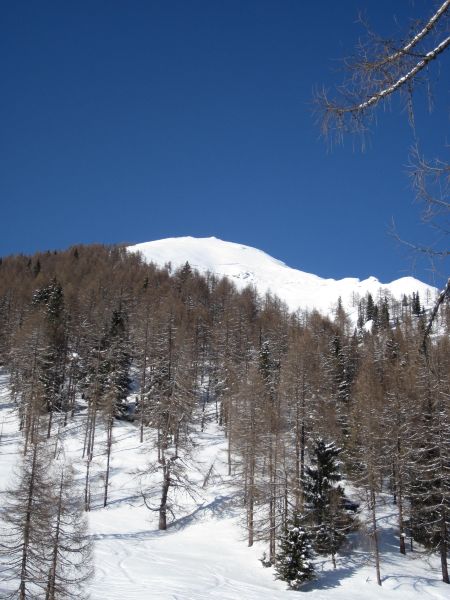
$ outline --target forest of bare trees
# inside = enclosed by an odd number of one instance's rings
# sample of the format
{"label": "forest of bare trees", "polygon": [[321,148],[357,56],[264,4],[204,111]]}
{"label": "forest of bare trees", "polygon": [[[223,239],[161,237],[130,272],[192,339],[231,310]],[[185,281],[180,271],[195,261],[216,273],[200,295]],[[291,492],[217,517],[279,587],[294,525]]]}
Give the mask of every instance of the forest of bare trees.
{"label": "forest of bare trees", "polygon": [[[377,519],[380,497],[389,497],[398,514],[398,551],[404,555],[415,542],[440,555],[443,581],[449,582],[447,563],[450,532],[450,352],[449,341],[450,313],[448,302],[442,301],[423,352],[423,338],[428,316],[417,293],[399,300],[383,295],[360,298],[358,323],[352,323],[339,301],[332,318],[300,311],[292,315],[276,297],[261,297],[250,287],[239,293],[228,280],[196,273],[188,264],[178,270],[160,269],[120,247],[82,246],[65,251],[4,258],[0,265],[0,363],[11,375],[12,394],[22,434],[23,460],[2,517],[7,536],[0,539],[3,575],[16,582],[19,598],[74,598],[82,595],[90,575],[91,544],[84,528],[72,525],[92,504],[92,461],[101,437],[106,440],[102,506],[108,506],[109,467],[117,423],[125,419],[135,426],[137,442],[145,448],[147,430],[154,433],[147,473],[158,473],[159,485],[148,487],[142,477],[142,502],[159,516],[159,528],[165,530],[176,515],[172,492],[180,487],[193,494],[188,469],[193,431],[202,429],[208,404],[228,443],[228,472],[235,476],[245,514],[245,530],[249,546],[259,539],[267,545],[266,564],[275,564],[282,576],[287,535],[308,539],[317,553],[334,557],[350,532],[363,525],[371,534],[379,584],[382,570],[377,547]],[[50,443],[58,428],[68,427],[75,417],[81,426],[84,471],[82,488],[74,483],[70,468]],[[348,499],[342,480],[353,484],[368,520],[362,524],[354,515],[358,505]]]}

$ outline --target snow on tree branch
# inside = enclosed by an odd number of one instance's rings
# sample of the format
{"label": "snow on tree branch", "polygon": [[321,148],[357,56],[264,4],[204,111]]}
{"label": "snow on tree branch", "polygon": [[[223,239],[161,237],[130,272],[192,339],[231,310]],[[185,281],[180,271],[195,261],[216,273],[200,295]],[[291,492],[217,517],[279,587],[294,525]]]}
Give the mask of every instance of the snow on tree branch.
{"label": "snow on tree branch", "polygon": [[402,86],[415,77],[418,73],[447,48],[450,44],[450,36],[448,36],[436,47],[425,55],[411,70],[401,77],[393,84],[385,88],[380,90],[365,101],[353,106],[337,108],[334,109],[339,113],[350,112],[360,112],[364,111],[399,89]]}
{"label": "snow on tree branch", "polygon": [[439,8],[422,29],[400,49],[384,59],[379,65],[394,61],[407,54],[433,30],[438,21],[446,12],[450,5],[450,0],[446,0]]}
{"label": "snow on tree branch", "polygon": [[[366,42],[360,44],[355,59],[345,61],[345,69],[350,76],[337,90],[337,99],[330,99],[326,91],[318,92],[315,101],[319,113],[323,132],[327,136],[331,129],[341,133],[345,131],[356,132],[365,132],[365,121],[377,105],[397,92],[404,91],[410,100],[414,84],[427,66],[441,55],[450,45],[450,39],[444,18],[449,16],[450,0],[446,0],[418,32],[405,42],[395,43],[393,41],[380,38],[368,30],[368,36]],[[410,106],[410,116],[413,123],[412,110]],[[431,35],[436,41],[431,45]]]}

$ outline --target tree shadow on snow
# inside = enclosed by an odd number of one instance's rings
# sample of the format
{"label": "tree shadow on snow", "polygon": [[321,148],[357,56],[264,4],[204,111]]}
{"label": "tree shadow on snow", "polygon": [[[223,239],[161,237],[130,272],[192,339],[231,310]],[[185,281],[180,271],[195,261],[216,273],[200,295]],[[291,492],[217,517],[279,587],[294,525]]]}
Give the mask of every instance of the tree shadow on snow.
{"label": "tree shadow on snow", "polygon": [[367,555],[364,553],[350,556],[351,555],[340,557],[339,562],[344,564],[338,564],[336,569],[319,572],[318,571],[316,579],[306,583],[301,587],[301,591],[326,590],[342,586],[342,580],[351,577],[363,566],[367,563]]}
{"label": "tree shadow on snow", "polygon": [[169,525],[167,530],[151,529],[127,533],[94,534],[89,537],[93,540],[97,541],[117,539],[120,540],[146,540],[174,534],[183,529],[201,520],[208,514],[214,517],[222,518],[235,515],[235,495],[224,495],[216,497],[212,502],[206,504],[202,504],[189,514],[176,520]]}
{"label": "tree shadow on snow", "polygon": [[191,513],[173,521],[169,526],[169,529],[181,530],[207,517],[221,518],[232,517],[236,515],[236,494],[229,495],[219,495],[210,502],[206,504],[204,503],[198,505]]}
{"label": "tree shadow on snow", "polygon": [[389,575],[385,577],[382,577],[382,582],[389,581],[395,581],[394,585],[391,584],[393,589],[397,590],[406,591],[409,589],[414,589],[418,593],[423,594],[428,589],[437,587],[441,583],[437,577],[433,578],[425,576],[411,575],[412,574],[402,575],[395,574],[397,575]]}

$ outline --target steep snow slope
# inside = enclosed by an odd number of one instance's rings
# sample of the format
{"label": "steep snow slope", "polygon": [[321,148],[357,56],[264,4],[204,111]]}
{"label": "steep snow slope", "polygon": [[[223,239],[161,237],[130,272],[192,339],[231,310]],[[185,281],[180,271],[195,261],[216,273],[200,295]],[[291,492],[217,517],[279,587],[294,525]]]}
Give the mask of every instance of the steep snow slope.
{"label": "steep snow slope", "polygon": [[[284,583],[274,579],[273,569],[264,569],[258,560],[266,547],[257,544],[248,549],[241,524],[243,519],[242,500],[236,491],[232,478],[227,475],[226,442],[223,433],[214,421],[214,407],[210,406],[210,418],[204,431],[197,428],[190,478],[196,488],[195,498],[181,497],[174,520],[165,532],[157,530],[157,515],[143,506],[139,473],[149,459],[155,460],[146,443],[140,445],[138,426],[120,421],[114,426],[109,505],[102,508],[102,494],[105,459],[104,437],[100,429],[92,468],[92,509],[89,514],[90,534],[94,541],[95,577],[87,587],[93,600],[291,600],[298,595],[287,590]],[[318,578],[303,587],[302,597],[318,600],[441,600],[448,597],[448,587],[440,581],[439,556],[425,554],[416,544],[415,551],[403,556],[398,552],[398,532],[396,528],[396,511],[389,498],[379,513],[378,525],[381,541],[381,566],[383,587],[377,587],[370,545],[364,534],[353,534],[349,547],[337,555],[337,569],[333,570],[330,562],[317,558]],[[11,485],[12,472],[20,457],[20,434],[17,415],[11,402],[8,375],[0,370],[0,501],[5,489]],[[50,444],[55,447],[57,436],[59,449],[75,467],[81,491],[85,474],[85,463],[82,459],[84,414],[82,410],[67,427],[55,427]],[[5,598],[14,586],[3,579],[0,559],[0,598]],[[213,474],[205,485],[205,476],[213,463]]]}
{"label": "steep snow slope", "polygon": [[290,310],[305,309],[316,309],[325,314],[330,314],[336,306],[337,300],[341,297],[345,308],[351,314],[356,315],[358,299],[369,292],[376,298],[380,291],[387,292],[399,300],[403,294],[408,295],[418,291],[421,299],[426,304],[431,304],[437,291],[433,288],[412,277],[404,277],[384,285],[374,276],[362,281],[356,278],[347,278],[339,280],[326,279],[291,268],[284,263],[255,248],[236,243],[223,241],[214,237],[208,238],[180,237],[153,241],[130,246],[129,251],[142,253],[145,260],[161,266],[170,263],[174,269],[184,265],[186,261],[201,273],[211,272],[221,276],[227,276],[240,289],[252,284],[262,294],[269,292],[275,294],[285,302]]}

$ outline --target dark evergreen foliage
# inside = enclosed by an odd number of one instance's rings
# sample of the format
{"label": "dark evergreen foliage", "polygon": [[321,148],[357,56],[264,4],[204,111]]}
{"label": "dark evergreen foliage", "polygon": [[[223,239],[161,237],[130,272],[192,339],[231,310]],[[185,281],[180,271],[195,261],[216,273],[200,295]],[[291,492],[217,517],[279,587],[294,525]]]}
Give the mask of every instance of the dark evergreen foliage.
{"label": "dark evergreen foliage", "polygon": [[369,292],[367,296],[366,313],[366,321],[375,320],[375,304],[372,296]]}
{"label": "dark evergreen foliage", "polygon": [[351,520],[345,509],[344,498],[344,492],[341,486],[337,485],[342,480],[341,465],[338,458],[342,450],[333,442],[327,443],[322,437],[315,440],[310,453],[311,465],[305,469],[304,487],[306,518],[310,526],[314,541],[314,547],[317,552],[326,554],[331,553],[334,561],[334,556],[343,542],[351,524]]}
{"label": "dark evergreen foliage", "polygon": [[418,292],[414,293],[413,291],[412,298],[412,303],[411,308],[412,312],[414,315],[419,316],[422,312],[422,311],[419,294]]}
{"label": "dark evergreen foliage", "polygon": [[275,566],[276,578],[286,582],[291,590],[299,590],[302,584],[315,577],[311,541],[306,530],[299,525],[299,521],[297,518],[287,529],[280,542],[280,548],[276,556]]}

